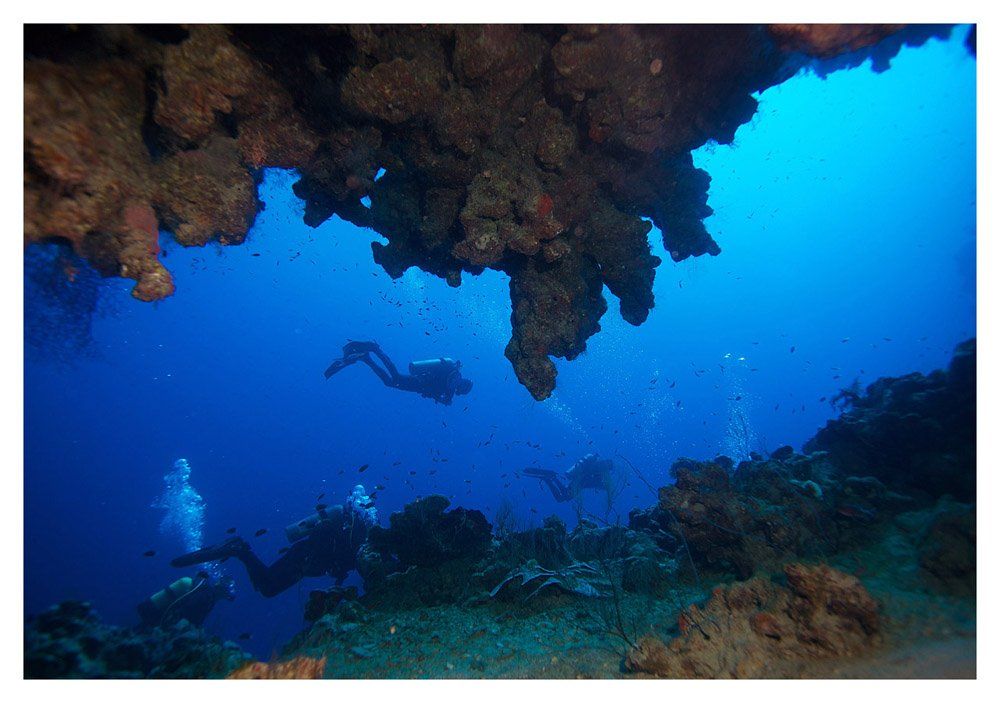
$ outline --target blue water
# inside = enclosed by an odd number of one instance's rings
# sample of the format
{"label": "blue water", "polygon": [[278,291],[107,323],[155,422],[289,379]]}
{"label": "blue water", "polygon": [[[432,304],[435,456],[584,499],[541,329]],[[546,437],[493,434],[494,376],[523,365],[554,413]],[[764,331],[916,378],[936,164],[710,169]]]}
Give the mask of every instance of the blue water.
{"label": "blue water", "polygon": [[[653,231],[654,250],[664,259],[655,281],[656,306],[645,325],[635,328],[619,319],[615,300],[583,357],[558,363],[558,388],[551,399],[537,404],[517,382],[502,352],[510,333],[507,278],[496,271],[465,278],[459,290],[414,269],[395,282],[371,262],[370,242],[379,236],[334,219],[313,230],[301,224],[301,205],[291,193],[294,173],[268,171],[259,196],[267,203],[243,247],[183,249],[164,238],[165,261],[178,285],[174,297],[153,306],[130,300],[128,282],[109,281],[103,294],[119,301],[116,314],[94,322],[96,358],[61,365],[26,350],[25,611],[30,614],[67,597],[88,600],[112,623],[135,623],[134,604],[184,573],[168,566],[184,544],[158,530],[163,511],[151,507],[176,459],[191,463],[191,484],[204,499],[206,542],[220,540],[233,525],[245,536],[265,527],[269,533],[250,540],[266,562],[284,545],[283,526],[310,513],[321,491],[331,502],[343,500],[356,482],[386,485],[377,500],[381,522],[416,496],[438,492],[491,515],[503,498],[510,499],[525,527],[554,512],[574,524],[573,508],[556,504],[537,483],[512,473],[531,464],[563,470],[585,452],[625,456],[655,484],[662,484],[673,459],[771,450],[785,443],[798,447],[836,413],[824,399],[854,381],[943,367],[955,344],[975,334],[975,63],[962,45],[964,27],[949,39],[902,51],[885,74],[863,67],[819,78],[806,73],[761,94],[758,115],[739,130],[734,146],[708,146],[695,153],[696,164],[712,175],[709,227],[723,254],[672,264]],[[476,388],[449,407],[385,388],[360,364],[325,382],[322,372],[347,339],[376,339],[397,362],[444,355],[459,359]],[[273,600],[256,595],[238,564],[225,564],[237,584],[237,601],[218,605],[205,626],[227,639],[250,631],[246,648],[265,658],[300,629],[307,592],[330,585],[329,579],[308,579]],[[633,479],[615,504],[617,516],[654,501],[645,486]],[[613,521],[596,495],[586,509]]]}

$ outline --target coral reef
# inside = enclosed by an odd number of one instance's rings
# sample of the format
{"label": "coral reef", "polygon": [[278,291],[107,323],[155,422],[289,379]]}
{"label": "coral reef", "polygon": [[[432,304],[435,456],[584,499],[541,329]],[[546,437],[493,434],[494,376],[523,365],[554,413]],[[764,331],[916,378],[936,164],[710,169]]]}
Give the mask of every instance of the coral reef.
{"label": "coral reef", "polygon": [[652,281],[659,262],[646,238],[653,224],[662,231],[666,250],[674,261],[721,251],[704,227],[709,176],[693,166],[690,151],[708,142],[728,143],[757,108],[752,94],[784,80],[813,55],[831,57],[843,51],[875,51],[898,26],[658,26],[650,25],[280,26],[27,26],[25,36],[25,242],[65,240],[101,274],[135,279],[134,296],[147,302],[171,295],[175,285],[159,257],[158,230],[168,230],[182,245],[240,244],[260,207],[254,192],[261,167],[297,168],[302,176],[294,191],[305,203],[305,221],[314,227],[333,215],[380,232],[388,241],[373,244],[374,260],[396,278],[412,265],[459,286],[462,272],[502,271],[510,276],[513,334],[505,352],[518,378],[538,400],[550,395],[557,371],[550,357],[576,358],[607,309],[603,286],[619,299],[622,317],[638,326],[653,308]]}
{"label": "coral reef", "polygon": [[904,25],[882,24],[859,25],[841,24],[772,24],[768,28],[782,49],[789,51],[800,51],[819,58],[828,58],[870,46],[903,28]]}
{"label": "coral reef", "polygon": [[878,642],[880,623],[877,603],[856,578],[824,565],[810,566],[796,563],[785,566],[787,588],[761,577],[715,589],[705,606],[692,605],[680,615],[678,621],[679,635],[667,644],[651,635],[645,637],[626,656],[626,667],[631,671],[666,677],[703,678],[750,678],[794,675],[794,666],[802,660],[830,657],[844,658],[861,653]]}
{"label": "coral reef", "polygon": [[[284,648],[280,662],[250,662],[235,644],[218,642],[186,623],[140,632],[102,625],[86,604],[67,602],[31,619],[25,633],[25,673],[31,677],[226,676],[237,678],[558,676],[760,677],[890,675],[904,670],[892,657],[925,646],[933,657],[944,647],[951,659],[936,664],[950,676],[975,672],[976,507],[943,492],[963,483],[963,476],[917,486],[907,468],[946,456],[973,457],[974,435],[953,425],[974,414],[975,371],[973,342],[960,345],[948,370],[877,381],[863,397],[858,389],[847,393],[855,405],[830,424],[841,429],[829,450],[799,454],[789,445],[737,465],[723,455],[709,461],[680,460],[671,468],[675,483],[660,489],[657,505],[631,512],[628,525],[598,525],[582,518],[572,530],[553,515],[536,528],[518,531],[498,510],[496,531],[481,512],[454,506],[440,494],[418,499],[390,516],[388,527],[373,526],[357,560],[365,589],[335,588],[310,593],[304,616],[309,625]],[[899,425],[930,428],[920,449],[893,444],[906,462],[886,470],[881,454],[867,454]],[[960,470],[972,473],[975,463],[958,463]]]}
{"label": "coral reef", "polygon": [[811,490],[803,490],[795,483],[807,481],[820,485],[827,480],[827,464],[823,455],[805,456],[793,455],[785,458],[743,462],[732,472],[732,462],[723,456],[707,463],[683,459],[673,465],[674,484],[660,489],[659,505],[654,511],[632,517],[636,528],[651,530],[654,538],[667,534],[669,543],[682,544],[698,569],[720,576],[732,574],[739,578],[747,578],[759,569],[772,569],[789,560],[823,553],[836,547],[839,530],[832,501],[823,499]]}
{"label": "coral reef", "polygon": [[491,545],[491,525],[481,512],[460,507],[449,510],[450,501],[442,495],[432,495],[407,504],[402,511],[390,515],[390,527],[372,526],[367,541],[358,554],[358,571],[363,577],[367,594],[366,602],[378,602],[399,607],[410,607],[420,604],[427,605],[458,598],[472,587],[468,575],[472,566],[485,556]]}
{"label": "coral reef", "polygon": [[935,496],[948,493],[961,500],[971,500],[975,497],[976,367],[975,339],[959,344],[947,370],[938,370],[929,374],[915,373],[896,378],[881,378],[869,385],[863,394],[854,389],[841,394],[849,405],[848,410],[824,426],[805,446],[806,451],[826,451],[842,472],[850,475],[873,476],[895,490],[923,492]]}
{"label": "coral reef", "polygon": [[229,674],[226,679],[321,679],[326,666],[326,657],[316,659],[304,656],[300,656],[286,661],[272,662],[248,662]]}
{"label": "coral reef", "polygon": [[104,624],[87,603],[66,600],[27,621],[24,637],[24,674],[26,678],[220,678],[251,657],[232,642],[224,642],[183,621],[170,627],[138,631]]}
{"label": "coral reef", "polygon": [[356,587],[339,587],[335,586],[324,590],[315,590],[310,592],[305,608],[304,616],[306,620],[311,622],[319,619],[330,612],[334,612],[341,603],[358,601],[358,592]]}
{"label": "coral reef", "polygon": [[976,589],[976,516],[973,506],[942,500],[936,508],[932,520],[923,534],[919,547],[919,563],[933,586],[947,592],[965,596],[974,596]]}
{"label": "coral reef", "polygon": [[447,511],[451,501],[440,495],[432,495],[407,504],[402,511],[391,515],[389,528],[373,526],[369,533],[369,546],[385,558],[391,558],[402,570],[412,566],[433,566],[453,559],[482,557],[490,543],[491,525],[480,511],[458,507]]}

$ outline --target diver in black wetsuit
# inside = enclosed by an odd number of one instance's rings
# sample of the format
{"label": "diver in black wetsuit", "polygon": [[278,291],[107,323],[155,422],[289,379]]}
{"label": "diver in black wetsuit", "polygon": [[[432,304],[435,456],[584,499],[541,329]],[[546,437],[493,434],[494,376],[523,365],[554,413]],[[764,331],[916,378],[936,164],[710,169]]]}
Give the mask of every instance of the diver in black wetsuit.
{"label": "diver in black wetsuit", "polygon": [[207,547],[172,560],[171,565],[180,568],[200,563],[234,558],[243,563],[254,589],[266,598],[277,595],[299,582],[302,578],[329,575],[340,585],[356,564],[356,554],[366,539],[369,523],[362,514],[349,507],[337,505],[324,509],[286,528],[286,534],[292,546],[271,565],[266,565],[254,554],[250,545],[242,537],[234,537],[218,545]]}
{"label": "diver in black wetsuit", "polygon": [[594,454],[588,454],[575,463],[572,467],[561,475],[552,470],[529,467],[522,470],[525,475],[537,478],[546,485],[557,502],[566,502],[577,498],[584,489],[604,491],[610,495],[613,489],[612,471],[614,463],[610,460],[603,460]]}
{"label": "diver in black wetsuit", "polygon": [[183,619],[196,626],[201,626],[217,602],[221,600],[234,601],[233,579],[226,577],[213,584],[207,572],[201,571],[194,577],[182,577],[140,603],[137,607],[142,627],[165,627],[176,623]]}
{"label": "diver in black wetsuit", "polygon": [[[344,346],[342,357],[333,361],[324,374],[327,379],[346,367],[359,361],[368,365],[386,386],[405,391],[414,392],[443,404],[450,405],[454,396],[468,394],[472,388],[472,382],[461,375],[461,362],[446,358],[441,358],[409,363],[409,374],[401,374],[392,361],[375,342],[351,341]],[[380,367],[370,355],[375,355],[382,364]]]}

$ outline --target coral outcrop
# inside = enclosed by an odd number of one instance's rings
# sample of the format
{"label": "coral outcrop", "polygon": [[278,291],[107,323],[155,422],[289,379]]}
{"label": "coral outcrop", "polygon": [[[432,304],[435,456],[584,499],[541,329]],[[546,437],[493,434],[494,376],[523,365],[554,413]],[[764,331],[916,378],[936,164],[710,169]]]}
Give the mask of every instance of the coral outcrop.
{"label": "coral outcrop", "polygon": [[227,679],[257,680],[264,679],[322,679],[326,664],[326,657],[314,658],[303,656],[299,656],[286,661],[268,662],[248,662],[228,675]]}
{"label": "coral outcrop", "polygon": [[976,458],[976,346],[974,338],[958,346],[947,370],[937,370],[929,374],[915,373],[896,378],[879,378],[862,393],[856,388],[841,394],[849,406],[846,412],[828,423],[804,446],[807,451],[825,450],[844,474],[875,477],[892,489],[923,492],[935,496],[948,493],[961,500],[972,500],[975,495]]}
{"label": "coral outcrop", "polygon": [[440,495],[432,495],[407,504],[402,511],[391,514],[389,528],[375,526],[370,529],[367,541],[358,554],[358,570],[365,582],[366,601],[402,607],[433,604],[471,592],[469,575],[474,565],[486,555],[491,545],[491,525],[480,511],[458,507],[448,510],[451,501]]}
{"label": "coral outcrop", "polygon": [[[948,649],[953,660],[933,669],[968,677],[975,659],[976,507],[944,492],[962,477],[918,487],[906,472],[871,475],[873,464],[843,460],[852,443],[867,452],[885,435],[841,432],[836,449],[800,454],[788,445],[736,465],[724,456],[708,461],[680,460],[673,465],[674,484],[661,488],[657,505],[630,513],[628,525],[599,525],[581,518],[572,530],[554,515],[535,528],[516,531],[512,508],[497,512],[495,530],[481,512],[454,506],[440,494],[418,499],[390,516],[388,527],[373,526],[357,560],[365,590],[337,587],[310,593],[305,614],[309,625],[283,649],[281,662],[254,662],[234,644],[219,642],[184,622],[170,628],[136,631],[103,625],[87,605],[68,601],[30,620],[25,633],[25,673],[30,677],[227,676],[235,678],[560,676],[763,677],[890,675],[899,672],[900,651]],[[971,454],[974,435],[943,431],[967,410],[958,400],[974,398],[974,344],[960,345],[948,371],[877,381],[866,396],[852,390],[856,405],[837,421],[885,428],[907,416],[906,427],[941,424],[921,447],[928,456]],[[918,462],[913,449],[906,461]]]}
{"label": "coral outcrop", "polygon": [[949,501],[941,501],[934,512],[932,520],[922,535],[919,547],[919,563],[932,587],[962,596],[974,596],[976,591],[976,516],[974,507]]}
{"label": "coral outcrop", "polygon": [[839,531],[830,489],[825,493],[802,487],[808,482],[818,487],[830,483],[825,456],[776,455],[786,457],[742,462],[734,471],[730,460],[724,456],[705,463],[682,459],[671,468],[676,483],[660,489],[660,503],[653,511],[632,516],[634,525],[687,551],[699,570],[715,574],[731,574],[746,579],[759,569],[775,568],[792,559],[821,554],[836,547]]}
{"label": "coral outcrop", "polygon": [[679,635],[666,643],[651,635],[646,636],[627,654],[626,667],[631,671],[673,678],[753,678],[795,675],[795,666],[809,660],[832,657],[843,658],[860,654],[879,641],[880,621],[878,604],[856,578],[825,565],[811,566],[795,563],[784,567],[787,587],[761,577],[715,589],[705,606],[692,605],[678,617]]}
{"label": "coral outcrop", "polygon": [[[505,352],[519,380],[539,400],[555,387],[553,356],[572,359],[581,354],[607,308],[604,286],[619,299],[622,317],[638,326],[653,307],[652,281],[660,259],[652,255],[646,235],[655,224],[673,261],[721,251],[701,222],[707,215],[708,174],[694,167],[690,151],[710,141],[726,144],[757,109],[753,94],[785,79],[812,56],[831,57],[845,51],[877,51],[877,40],[904,36],[896,26],[655,26],[475,25],[453,26],[73,26],[27,26],[25,36],[25,242],[65,240],[101,274],[135,279],[134,296],[147,302],[171,295],[175,285],[160,259],[158,234],[166,229],[183,245],[240,244],[260,207],[254,192],[261,167],[297,168],[302,176],[294,191],[305,203],[305,222],[315,226],[334,215],[381,233],[387,242],[373,244],[374,260],[395,278],[412,265],[459,286],[461,274],[493,269],[509,274],[513,333]],[[927,33],[894,43],[927,41]]]}
{"label": "coral outcrop", "polygon": [[107,625],[100,620],[89,604],[75,601],[65,601],[28,620],[24,637],[25,650],[24,673],[26,678],[221,678],[251,657],[234,643],[222,641],[183,621],[167,628],[156,628],[141,631]]}

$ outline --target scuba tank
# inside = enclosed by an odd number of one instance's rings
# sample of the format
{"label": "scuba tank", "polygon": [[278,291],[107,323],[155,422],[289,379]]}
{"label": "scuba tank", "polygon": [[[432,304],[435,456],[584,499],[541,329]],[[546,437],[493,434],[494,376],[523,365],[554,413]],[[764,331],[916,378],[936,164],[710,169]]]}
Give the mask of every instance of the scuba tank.
{"label": "scuba tank", "polygon": [[445,369],[449,371],[457,367],[457,362],[450,358],[439,358],[410,362],[409,365],[409,371],[411,375],[422,375],[439,372]]}
{"label": "scuba tank", "polygon": [[302,519],[289,525],[285,529],[286,538],[290,543],[294,543],[308,536],[322,520],[333,518],[339,511],[335,510],[338,506],[333,506],[314,512]]}
{"label": "scuba tank", "polygon": [[192,590],[194,586],[194,580],[190,577],[185,576],[176,580],[167,587],[157,592],[148,599],[157,610],[163,610],[176,600]]}
{"label": "scuba tank", "polygon": [[137,611],[144,624],[153,625],[162,624],[163,619],[172,606],[187,595],[193,592],[199,584],[192,578],[186,576],[178,579],[165,588],[158,591],[137,605]]}

